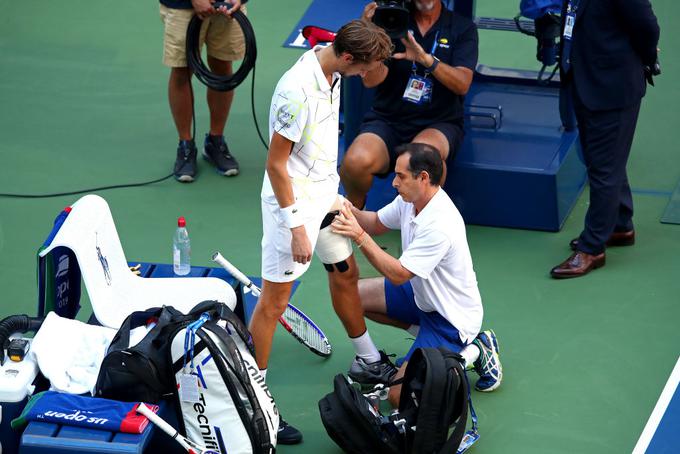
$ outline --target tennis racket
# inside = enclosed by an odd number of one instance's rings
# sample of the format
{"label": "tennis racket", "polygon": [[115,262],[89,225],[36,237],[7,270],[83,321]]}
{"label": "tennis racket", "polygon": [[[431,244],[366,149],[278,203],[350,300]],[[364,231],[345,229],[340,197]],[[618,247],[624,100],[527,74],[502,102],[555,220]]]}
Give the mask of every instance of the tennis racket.
{"label": "tennis racket", "polygon": [[183,436],[173,427],[144,404],[140,402],[137,408],[137,412],[147,417],[150,421],[175,440],[190,454],[206,454],[215,452],[203,447]]}
{"label": "tennis racket", "polygon": [[[326,336],[320,328],[306,315],[292,304],[289,302],[283,314],[279,319],[279,322],[294,338],[307,347],[314,353],[325,358],[330,356],[332,352],[332,347]],[[241,272],[218,252],[213,253],[212,260],[221,266],[253,293],[256,297],[260,295],[261,291],[250,279]]]}

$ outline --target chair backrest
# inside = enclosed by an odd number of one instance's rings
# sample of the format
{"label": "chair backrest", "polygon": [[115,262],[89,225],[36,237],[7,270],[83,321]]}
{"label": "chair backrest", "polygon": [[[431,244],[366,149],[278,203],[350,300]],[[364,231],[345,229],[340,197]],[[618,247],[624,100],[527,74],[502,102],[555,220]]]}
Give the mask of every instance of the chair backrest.
{"label": "chair backrest", "polygon": [[[56,231],[50,243],[39,252],[39,258],[44,259],[51,252],[58,248],[66,248],[73,252],[81,273],[96,318],[102,325],[117,328],[127,315],[136,310],[143,310],[153,306],[173,305],[179,310],[188,310],[203,300],[212,299],[225,303],[233,309],[236,299],[234,291],[226,282],[213,278],[142,278],[135,275],[130,271],[109,207],[104,199],[96,195],[86,195],[73,204],[70,211]],[[45,276],[48,280],[54,276]]]}

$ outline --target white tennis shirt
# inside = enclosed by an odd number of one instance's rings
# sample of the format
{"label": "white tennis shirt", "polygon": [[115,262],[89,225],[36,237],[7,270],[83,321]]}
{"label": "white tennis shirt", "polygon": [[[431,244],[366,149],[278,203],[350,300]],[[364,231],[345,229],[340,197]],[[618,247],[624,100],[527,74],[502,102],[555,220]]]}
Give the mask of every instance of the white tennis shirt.
{"label": "white tennis shirt", "polygon": [[[288,172],[298,206],[303,209],[310,202],[334,198],[338,192],[339,178],[337,171],[340,92],[340,74],[334,72],[331,85],[323,73],[315,52],[322,47],[317,47],[304,53],[291,69],[287,71],[278,82],[272,100],[269,119],[269,133],[270,141],[275,132],[295,143],[287,163]],[[277,203],[266,170],[261,193],[263,200],[272,203]]]}
{"label": "white tennis shirt", "polygon": [[469,343],[476,337],[481,327],[483,315],[483,309],[467,241],[464,222],[459,212],[445,191],[441,187],[421,212],[416,217],[414,205],[403,200],[401,196],[397,196],[393,202],[378,211],[378,219],[387,229],[401,229],[402,254],[399,260],[403,266],[415,275],[411,280],[416,304],[421,310],[428,312],[437,311],[459,330],[462,342]]}

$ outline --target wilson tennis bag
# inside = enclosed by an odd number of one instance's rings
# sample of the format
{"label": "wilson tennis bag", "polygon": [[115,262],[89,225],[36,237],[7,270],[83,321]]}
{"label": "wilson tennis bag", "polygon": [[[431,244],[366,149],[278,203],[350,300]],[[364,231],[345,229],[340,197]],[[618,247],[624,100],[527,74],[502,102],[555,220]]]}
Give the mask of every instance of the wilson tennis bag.
{"label": "wilson tennis bag", "polygon": [[[372,453],[385,454],[440,454],[463,453],[478,439],[477,420],[469,398],[469,386],[462,363],[462,357],[445,349],[424,348],[416,350],[410,358],[403,378],[390,385],[402,384],[399,408],[384,416],[373,404],[384,389],[364,395],[351,385],[343,375],[335,376],[334,391],[320,400],[319,407],[322,421],[330,437],[346,452],[352,454]],[[469,404],[474,426],[465,434]]]}
{"label": "wilson tennis bag", "polygon": [[[173,398],[178,411],[179,431],[191,440],[216,453],[268,454],[275,452],[279,415],[273,399],[259,372],[253,354],[253,346],[249,333],[243,324],[225,304],[207,301],[195,306],[187,316],[169,306],[132,313],[123,323],[112,343],[102,365],[96,388],[96,395],[121,400],[135,401],[144,400],[143,395],[151,402],[167,397]],[[150,321],[156,324],[136,346],[128,347],[130,331],[139,326],[147,325]]]}

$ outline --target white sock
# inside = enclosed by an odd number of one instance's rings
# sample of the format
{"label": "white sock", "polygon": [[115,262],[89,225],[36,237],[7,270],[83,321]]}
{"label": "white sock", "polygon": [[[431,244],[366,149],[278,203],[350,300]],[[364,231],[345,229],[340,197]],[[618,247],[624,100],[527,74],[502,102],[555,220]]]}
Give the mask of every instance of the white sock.
{"label": "white sock", "polygon": [[414,325],[411,325],[407,328],[407,332],[411,334],[412,336],[417,337],[420,327],[419,325],[412,324]]}
{"label": "white sock", "polygon": [[471,343],[464,348],[460,353],[465,360],[465,368],[468,369],[472,368],[474,362],[478,359],[481,352],[477,345]]}
{"label": "white sock", "polygon": [[357,356],[361,358],[368,363],[372,363],[380,360],[380,354],[373,342],[367,329],[362,335],[354,338],[350,338],[354,348]]}
{"label": "white sock", "polygon": [[265,382],[266,380],[267,370],[266,368],[264,369],[259,369],[260,374]]}

